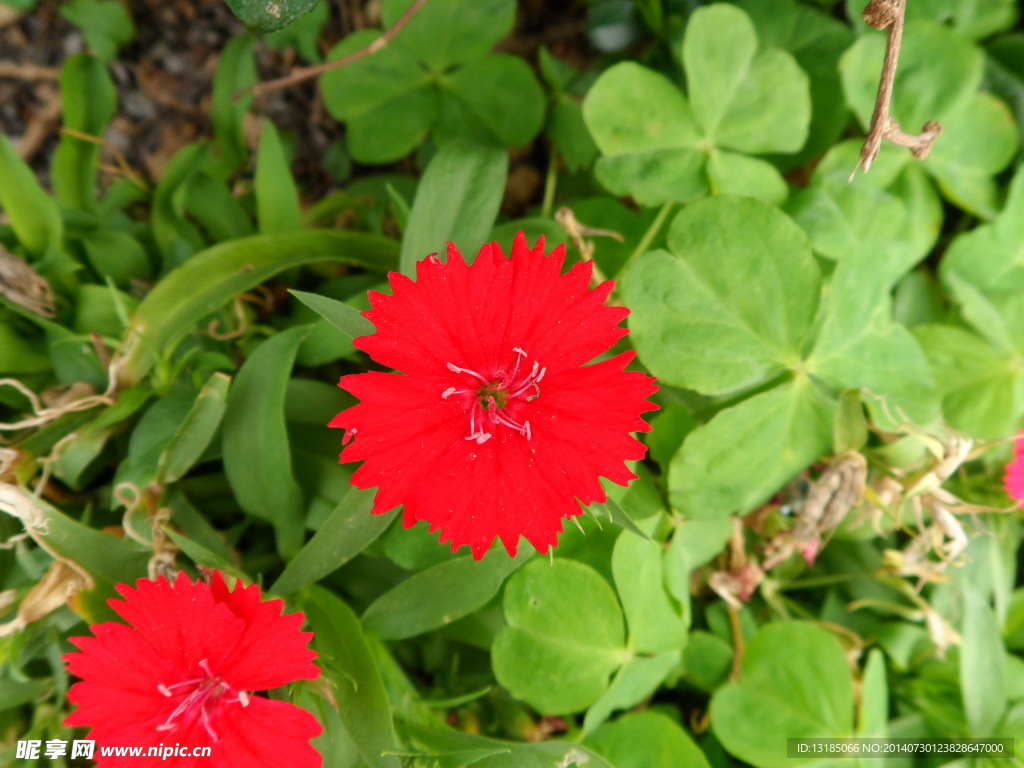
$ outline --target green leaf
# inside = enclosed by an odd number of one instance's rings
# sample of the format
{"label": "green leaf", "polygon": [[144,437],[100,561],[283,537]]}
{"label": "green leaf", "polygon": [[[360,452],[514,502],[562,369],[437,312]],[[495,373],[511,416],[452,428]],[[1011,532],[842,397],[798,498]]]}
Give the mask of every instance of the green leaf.
{"label": "green leaf", "polygon": [[784,179],[775,167],[767,161],[724,150],[714,150],[708,154],[706,169],[712,193],[718,195],[735,195],[755,198],[775,206],[781,205],[786,199],[789,189]]}
{"label": "green leaf", "polygon": [[214,246],[197,255],[159,281],[140,304],[133,317],[129,343],[121,352],[117,361],[121,382],[134,383],[141,380],[152,366],[157,356],[165,355],[200,320],[216,311],[237,294],[246,291],[288,268],[320,261],[337,261],[360,265],[372,270],[383,271],[397,266],[397,243],[379,236],[356,232],[318,230],[275,235],[264,235],[236,240]]}
{"label": "green leaf", "polygon": [[146,577],[149,553],[128,540],[104,533],[69,517],[43,500],[17,487],[5,484],[0,486],[0,509],[21,519],[22,523],[39,537],[50,553],[72,562],[105,582],[133,584],[136,579]]}
{"label": "green leaf", "polygon": [[7,324],[0,322],[0,373],[5,376],[16,374],[36,373],[51,370],[51,364],[49,356],[36,345],[25,339]]}
{"label": "green leaf", "polygon": [[570,171],[588,169],[598,154],[598,149],[583,119],[582,104],[570,96],[559,94],[552,105],[546,129],[549,137]]}
{"label": "green leaf", "polygon": [[1018,4],[1012,0],[927,0],[915,4],[913,9],[907,7],[907,20],[922,18],[949,23],[962,34],[973,39],[984,38],[995,32],[1012,26],[1019,14]]}
{"label": "green leaf", "polygon": [[208,568],[226,571],[240,577],[244,575],[218,554],[214,553],[198,543],[168,527],[164,527],[163,531],[185,555],[198,565]]}
{"label": "green leaf", "polygon": [[[525,145],[536,137],[542,126],[545,112],[544,92],[528,64],[520,58],[507,54],[492,54],[459,68],[441,80],[441,98],[437,124],[434,129],[435,141],[440,144],[459,138],[514,147]],[[481,130],[473,130],[473,124],[478,125]]]}
{"label": "green leaf", "polygon": [[886,399],[890,408],[899,408],[916,423],[927,423],[938,411],[938,400],[931,368],[921,346],[906,328],[888,320],[891,310],[884,305],[866,327],[866,333],[850,335],[847,340],[842,339],[837,325],[835,333],[827,335],[823,332],[807,364],[807,370],[838,390],[863,388]]}
{"label": "green leaf", "polygon": [[288,564],[270,591],[283,595],[287,595],[322,578],[345,564],[377,539],[396,517],[394,511],[380,516],[371,514],[375,491],[352,487],[323,523],[317,532]]}
{"label": "green leaf", "polygon": [[[513,28],[516,5],[514,0],[432,0],[418,11],[396,37],[395,45],[410,53],[431,71],[439,74],[455,65],[472,61],[483,56]],[[385,28],[391,28],[412,4],[413,0],[382,0],[381,13]]]}
{"label": "green leaf", "polygon": [[877,253],[888,262],[899,259],[901,266],[906,262],[901,256],[901,250],[890,245],[906,226],[907,212],[904,203],[892,194],[866,185],[850,184],[835,188],[827,184],[817,184],[798,192],[788,201],[785,210],[808,234],[815,252],[829,259],[839,261],[848,253],[854,250]]}
{"label": "green leaf", "polygon": [[679,606],[666,591],[663,558],[664,549],[660,543],[624,531],[617,540],[612,557],[612,569],[618,594],[627,620],[630,648],[639,653],[659,653],[680,649],[685,645],[688,622]]}
{"label": "green leaf", "polygon": [[998,208],[1000,193],[992,177],[1009,165],[1018,148],[1017,128],[1013,117],[1006,104],[988,93],[977,93],[943,121],[943,131],[923,165],[934,176],[946,197],[965,210],[986,218],[994,217]]}
{"label": "green leaf", "polygon": [[160,456],[157,475],[162,483],[174,483],[186,474],[201,457],[212,440],[226,411],[228,391],[231,381],[230,377],[222,373],[214,373],[199,392],[193,405],[181,426],[167,444]]}
{"label": "green leaf", "polygon": [[812,114],[808,130],[808,140],[802,151],[795,155],[777,159],[786,167],[797,167],[818,156],[838,139],[846,127],[848,112],[838,71],[838,62],[841,55],[853,42],[853,34],[847,25],[821,11],[792,0],[776,0],[770,4],[755,0],[741,0],[737,4],[750,16],[756,29],[760,46],[768,48],[779,48],[789,52],[809,78]]}
{"label": "green leaf", "polygon": [[[488,54],[504,25],[510,28],[515,15],[513,0],[436,0],[420,7],[395,39],[380,51],[353,62],[343,70],[328,71],[321,80],[326,106],[333,116],[348,123],[347,141],[353,157],[363,163],[383,163],[401,159],[430,135],[438,146],[460,139],[485,144],[522,146],[534,138],[542,126],[545,108],[544,94],[532,70],[521,58],[505,54]],[[335,60],[360,51],[379,37],[368,31],[349,36],[330,51],[329,59]],[[392,0],[381,5],[385,26],[391,26],[410,5],[412,0]],[[452,38],[459,31],[467,33],[462,39]]]}
{"label": "green leaf", "polygon": [[115,0],[72,0],[60,6],[60,14],[81,29],[86,42],[103,62],[109,62],[115,58],[119,50],[130,42],[135,36],[136,30],[128,11],[123,5]]}
{"label": "green leaf", "polygon": [[262,234],[270,234],[291,232],[303,229],[298,191],[286,159],[276,127],[269,120],[264,122],[259,144],[254,181],[259,229]]}
{"label": "green leaf", "polygon": [[632,708],[652,695],[680,663],[681,651],[675,650],[653,656],[639,656],[628,659],[617,672],[607,690],[587,711],[583,725],[584,734],[589,734],[605,722],[613,712]]}
{"label": "green leaf", "polygon": [[819,272],[805,236],[791,220],[766,204],[750,199],[721,197],[698,202],[681,211],[669,230],[668,244],[673,254],[658,250],[636,260],[627,268],[622,285],[623,302],[632,308],[629,324],[638,354],[646,366],[664,382],[709,394],[724,393],[760,384],[799,362],[802,344],[816,312],[819,290]]}
{"label": "green leaf", "polygon": [[347,304],[321,295],[295,290],[288,291],[304,304],[312,309],[350,339],[373,334],[375,329],[372,323],[363,316],[362,312]]}
{"label": "green leaf", "polygon": [[8,710],[48,698],[54,685],[53,679],[34,679],[23,681],[13,681],[9,679],[4,679],[3,684],[0,688],[0,712]]}
{"label": "green leaf", "polygon": [[429,164],[417,189],[402,245],[400,260],[400,272],[410,276],[414,274],[415,264],[430,254],[446,253],[446,242],[453,242],[469,261],[484,243],[497,215],[504,192],[508,160],[503,150],[458,142],[452,142],[439,149]]}
{"label": "green leaf", "polygon": [[1006,654],[998,622],[992,608],[973,585],[965,581],[963,588],[963,641],[960,658],[960,682],[967,721],[972,736],[987,737],[1003,735],[995,729],[1007,708],[1006,669]]}
{"label": "green leaf", "polygon": [[609,583],[590,567],[570,560],[556,559],[552,563],[535,560],[512,576],[505,588],[504,611],[508,624],[497,636],[491,653],[496,678],[514,696],[525,701],[544,714],[559,714],[580,711],[595,702],[607,687],[609,676],[624,660],[622,614]]}
{"label": "green leaf", "polygon": [[678,725],[665,715],[654,711],[629,713],[614,722],[603,726],[586,739],[584,743],[594,748],[618,768],[676,768],[681,765],[690,768],[710,768],[710,764],[701,749]]}
{"label": "green leaf", "polygon": [[287,26],[303,15],[311,11],[320,0],[227,0],[228,5],[236,16],[251,30],[259,32],[273,32]]}
{"label": "green leaf", "polygon": [[940,274],[948,284],[950,275],[954,273],[986,293],[1014,293],[1024,290],[1024,261],[1020,254],[1020,244],[1024,238],[1024,171],[1018,171],[1010,184],[1004,209],[993,222],[975,227],[959,235],[953,239],[943,257]]}
{"label": "green leaf", "polygon": [[861,451],[868,443],[868,426],[860,390],[850,389],[840,393],[837,403],[833,450],[833,454],[838,456],[849,451]]}
{"label": "green leaf", "polygon": [[667,78],[632,62],[623,62],[609,69],[595,82],[584,103],[584,118],[603,156],[597,163],[597,177],[608,189],[620,195],[629,194],[643,205],[684,202],[710,193],[749,194],[776,203],[785,198],[786,186],[776,171],[767,164],[717,149],[752,153],[797,151],[806,140],[810,109],[807,77],[787,52],[769,48],[760,49],[752,23],[743,11],[731,5],[716,4],[695,10],[689,19],[681,53],[690,89],[690,102]]}
{"label": "green leaf", "polygon": [[[946,117],[972,98],[982,79],[983,57],[980,50],[965,37],[942,25],[923,20],[907,23],[904,29],[893,89],[891,113],[905,132],[914,133],[920,131],[926,122],[933,119],[943,123]],[[856,41],[840,60],[840,71],[848,102],[864,129],[869,125],[874,106],[884,54],[886,33],[870,30]]]}
{"label": "green leaf", "polygon": [[[505,741],[451,729],[440,730],[426,727],[412,722],[402,723],[403,732],[408,733],[413,742],[427,750],[427,756],[436,760],[438,768],[453,768],[470,765],[463,760],[474,752],[480,753],[479,762],[472,763],[474,768],[567,768],[574,765],[589,768],[614,768],[590,748],[560,740],[553,740],[531,743]],[[492,757],[483,757],[486,751]]]}
{"label": "green leaf", "polygon": [[665,77],[633,62],[622,62],[608,69],[590,89],[583,104],[584,119],[603,157],[597,161],[596,171],[599,182],[616,195],[631,195],[642,205],[655,206],[669,201],[686,202],[709,194],[710,188],[704,170],[707,155],[699,146],[701,134],[689,104],[676,86]]}
{"label": "green leaf", "polygon": [[861,680],[861,691],[857,721],[857,738],[886,738],[888,734],[889,708],[889,693],[887,680],[885,655],[877,647],[869,652]]}
{"label": "green leaf", "polygon": [[198,222],[212,237],[216,242],[254,235],[255,230],[248,211],[232,193],[226,182],[218,180],[207,173],[201,171],[190,176],[185,187],[184,204],[188,214]]}
{"label": "green leaf", "polygon": [[[346,67],[326,72],[320,80],[325,106],[332,116],[348,123],[347,143],[354,159],[366,163],[391,162],[407,154],[426,138],[436,118],[438,97],[429,76],[412,54],[393,44]],[[380,37],[375,31],[365,30],[348,36],[329,52],[328,61],[340,59],[365,47]],[[380,131],[379,125],[389,125],[388,131]]]}
{"label": "green leaf", "polygon": [[752,397],[720,412],[709,422],[691,433],[669,467],[669,498],[674,508],[688,515],[708,517],[748,512],[765,501],[800,471],[831,449],[834,404],[819,393],[806,378],[799,378]]}
{"label": "green leaf", "polygon": [[337,709],[348,734],[356,745],[363,760],[372,768],[401,768],[401,761],[392,753],[399,749],[387,694],[371,650],[367,644],[360,623],[350,608],[335,595],[320,587],[307,587],[301,598],[302,607],[313,629],[319,662],[332,686],[337,703]]}
{"label": "green leaf", "polygon": [[51,247],[56,248],[61,245],[63,234],[63,224],[57,204],[49,197],[39,184],[33,171],[19,156],[8,138],[0,134],[0,206],[6,214],[17,238],[27,251],[38,258],[43,256]]}
{"label": "green leaf", "polygon": [[945,325],[924,325],[914,329],[914,334],[924,350],[934,373],[944,417],[953,428],[980,439],[996,439],[1012,433],[1024,409],[1024,383],[1020,374],[1020,358],[993,350],[985,341],[969,331]]}
{"label": "green leaf", "polygon": [[152,268],[147,253],[138,240],[126,233],[111,229],[99,229],[81,235],[80,241],[84,249],[88,263],[97,273],[109,279],[121,289],[127,288],[132,280],[145,280],[152,276]]}
{"label": "green leaf", "polygon": [[385,640],[405,639],[442,627],[483,607],[495,596],[509,575],[528,561],[533,554],[532,548],[523,547],[515,559],[495,553],[480,563],[466,556],[438,564],[412,575],[375,600],[364,612],[362,621],[366,630]]}
{"label": "green leaf", "polygon": [[223,425],[223,455],[225,472],[240,507],[248,513],[273,523],[277,533],[279,551],[288,560],[301,548],[304,528],[304,508],[303,493],[293,475],[290,447],[284,415],[284,399],[295,356],[306,332],[306,327],[298,327],[280,333],[264,342],[253,352],[240,369],[229,395]]}
{"label": "green leaf", "polygon": [[682,47],[682,60],[687,74],[693,111],[706,139],[716,146],[751,153],[776,152],[796,152],[806,141],[810,112],[809,84],[806,76],[790,54],[777,49],[758,50],[757,34],[749,17],[739,8],[723,3],[716,3],[697,10],[690,17]]}
{"label": "green leaf", "polygon": [[794,760],[787,757],[786,738],[845,738],[853,735],[853,687],[852,678],[842,646],[829,632],[809,622],[783,621],[763,626],[747,645],[738,682],[729,684],[716,692],[711,701],[711,721],[715,734],[729,753],[760,768],[775,768],[794,764]]}
{"label": "green leaf", "polygon": [[194,224],[185,218],[185,203],[188,183],[193,174],[198,173],[209,157],[209,146],[201,141],[184,147],[176,153],[168,163],[154,191],[151,214],[153,234],[164,261],[165,268],[177,267],[177,254],[183,252],[187,256],[203,247],[203,239]]}
{"label": "green leaf", "polygon": [[[104,63],[94,56],[79,54],[69,58],[62,67],[60,77],[62,111],[64,128],[100,137],[117,110],[117,91]],[[82,210],[96,210],[96,172],[101,146],[95,142],[90,142],[68,134],[63,134],[54,156],[51,171],[54,194],[63,207]],[[122,4],[111,2],[120,12],[125,13]]]}
{"label": "green leaf", "polygon": [[[241,92],[255,84],[258,80],[254,53],[255,39],[252,35],[234,35],[220,51],[213,81],[210,112],[220,164],[216,176],[224,180],[247,159],[249,153],[244,135],[244,121],[253,99],[252,93],[240,95]],[[286,5],[291,0],[242,0],[242,2],[265,6],[271,4]],[[212,170],[212,166],[207,166],[206,171]]]}

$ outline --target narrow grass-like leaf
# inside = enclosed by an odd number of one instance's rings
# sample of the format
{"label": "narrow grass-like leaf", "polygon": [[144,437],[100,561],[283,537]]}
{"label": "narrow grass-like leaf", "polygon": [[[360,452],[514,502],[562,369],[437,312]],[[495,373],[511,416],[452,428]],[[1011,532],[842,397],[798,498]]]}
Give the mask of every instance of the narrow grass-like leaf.
{"label": "narrow grass-like leaf", "polygon": [[286,595],[316,581],[342,566],[380,536],[394,518],[394,513],[379,515],[369,514],[373,504],[374,491],[352,487],[310,540],[289,563],[270,591],[277,594]]}
{"label": "narrow grass-like leaf", "polygon": [[32,169],[22,160],[7,137],[0,135],[0,206],[6,214],[17,238],[27,251],[37,256],[42,256],[49,246],[60,244],[63,232],[63,224],[57,204],[46,193],[39,184]]}
{"label": "narrow grass-like leaf", "polygon": [[357,337],[373,334],[375,329],[372,323],[363,316],[362,312],[340,301],[316,294],[294,290],[289,291],[304,304],[315,311],[349,338],[353,339]]}
{"label": "narrow grass-like leaf", "polygon": [[492,228],[504,193],[508,162],[506,153],[499,149],[457,141],[444,145],[432,159],[418,187],[402,243],[400,263],[402,273],[412,276],[416,262],[433,253],[445,254],[446,241],[453,241],[467,259],[472,259]]}
{"label": "narrow grass-like leaf", "polygon": [[213,374],[200,391],[193,406],[179,429],[167,444],[160,457],[157,472],[163,483],[172,483],[181,478],[200,458],[214,436],[226,409],[228,389],[232,380],[227,375],[218,372]]}
{"label": "narrow grass-like leaf", "polygon": [[533,556],[533,549],[523,545],[515,558],[506,557],[500,553],[493,553],[481,563],[468,556],[440,563],[418,573],[403,581],[373,602],[363,614],[362,620],[367,630],[386,640],[402,639],[415,636],[444,626],[484,606],[495,596],[508,576]]}
{"label": "narrow grass-like leaf", "polygon": [[269,234],[302,230],[302,218],[297,187],[290,171],[278,131],[271,121],[265,121],[259,143],[255,175],[255,190],[260,233]]}
{"label": "narrow grass-like leaf", "polygon": [[393,754],[399,747],[393,724],[387,693],[358,619],[348,606],[330,591],[314,586],[303,593],[301,603],[314,631],[318,660],[333,688],[340,716],[350,737],[356,745],[362,758],[370,768],[400,768],[402,762]]}
{"label": "narrow grass-like leaf", "polygon": [[960,678],[965,714],[972,736],[985,737],[1002,735],[994,731],[1007,706],[1007,673],[1006,655],[998,622],[992,609],[975,587],[967,583],[964,588],[963,607],[963,643],[960,658]]}
{"label": "narrow grass-like leaf", "polygon": [[375,271],[394,269],[397,264],[398,244],[384,237],[357,232],[313,230],[300,232],[244,238],[214,246],[194,256],[159,282],[140,304],[134,315],[128,341],[115,362],[122,385],[137,383],[147,374],[157,357],[165,354],[202,319],[217,310],[237,294],[246,291],[288,268],[321,261],[338,261],[362,266]]}
{"label": "narrow grass-like leaf", "polygon": [[240,369],[228,399],[223,428],[223,454],[225,471],[239,505],[248,513],[273,523],[277,533],[279,552],[287,559],[295,555],[300,548],[304,529],[304,504],[302,491],[294,477],[284,409],[285,395],[296,353],[308,329],[304,325],[280,333],[261,344]]}

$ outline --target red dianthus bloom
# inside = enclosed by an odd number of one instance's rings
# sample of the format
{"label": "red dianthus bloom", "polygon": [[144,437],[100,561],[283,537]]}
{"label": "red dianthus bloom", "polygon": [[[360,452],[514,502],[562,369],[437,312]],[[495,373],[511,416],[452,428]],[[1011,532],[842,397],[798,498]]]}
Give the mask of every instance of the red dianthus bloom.
{"label": "red dianthus bloom", "polygon": [[[91,727],[88,738],[98,742],[95,754],[99,768],[140,766],[246,768],[257,765],[281,765],[317,768],[323,763],[320,755],[308,742],[322,730],[312,714],[292,704],[255,695],[254,691],[276,688],[298,679],[314,679],[319,675],[314,652],[306,647],[313,633],[300,631],[303,614],[281,614],[282,600],[261,601],[260,588],[239,583],[230,592],[219,572],[214,573],[210,584],[181,575],[172,584],[162,577],[154,581],[139,579],[134,589],[121,583],[115,587],[125,601],[112,599],[107,602],[128,624],[108,622],[89,627],[95,636],[70,638],[81,651],[65,654],[68,672],[83,679],[72,686],[67,698],[79,708],[66,718],[65,725]],[[147,748],[178,745],[191,749],[210,746],[210,757],[101,757],[99,747],[122,746]]]}
{"label": "red dianthus bloom", "polygon": [[1016,502],[1018,506],[1024,509],[1024,434],[1020,434],[1015,441],[1014,459],[1007,465],[1004,480],[1004,484],[1007,494]]}
{"label": "red dianthus bloom", "polygon": [[629,433],[651,429],[640,414],[658,408],[645,399],[657,391],[653,378],[623,369],[634,356],[631,352],[586,365],[628,332],[618,326],[629,310],[604,304],[614,284],[610,280],[591,290],[592,264],[583,261],[562,275],[564,244],[545,255],[543,237],[531,250],[520,231],[508,259],[496,243],[484,245],[470,267],[451,243],[446,264],[433,256],[417,264],[417,281],[395,273],[389,275],[393,296],[370,292],[371,309],[363,314],[375,325],[376,332],[353,343],[380,363],[402,373],[371,372],[342,377],[339,385],[362,401],[337,415],[329,424],[346,430],[340,461],[364,461],[351,478],[359,488],[377,487],[373,512],[380,514],[401,505],[406,528],[423,519],[455,550],[467,544],[479,560],[497,536],[513,556],[521,535],[542,553],[555,544],[564,519],[580,514],[580,504],[605,501],[599,475],[623,486],[636,477],[623,462],[644,458],[646,447]]}

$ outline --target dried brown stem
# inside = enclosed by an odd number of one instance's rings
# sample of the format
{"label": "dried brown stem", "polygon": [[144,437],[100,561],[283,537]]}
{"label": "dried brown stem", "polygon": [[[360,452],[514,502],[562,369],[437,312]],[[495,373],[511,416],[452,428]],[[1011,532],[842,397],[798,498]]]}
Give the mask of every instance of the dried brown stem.
{"label": "dried brown stem", "polygon": [[241,91],[235,95],[236,99],[249,94],[259,97],[283,89],[333,70],[347,66],[361,59],[374,54],[383,49],[425,4],[428,0],[415,0],[402,16],[378,38],[369,45],[340,59],[309,67],[297,68],[290,74],[284,77],[262,83]]}
{"label": "dried brown stem", "polygon": [[22,63],[0,62],[0,77],[29,81],[40,80],[57,81],[59,77],[59,69],[30,63]]}
{"label": "dried brown stem", "polygon": [[869,130],[861,151],[859,160],[850,177],[851,182],[857,170],[863,168],[865,174],[878,156],[883,139],[887,139],[895,144],[909,148],[918,159],[926,158],[933,142],[942,129],[938,122],[930,120],[919,135],[904,134],[897,122],[889,113],[904,23],[906,0],[870,0],[862,15],[863,20],[877,30],[888,28],[885,53],[877,96]]}

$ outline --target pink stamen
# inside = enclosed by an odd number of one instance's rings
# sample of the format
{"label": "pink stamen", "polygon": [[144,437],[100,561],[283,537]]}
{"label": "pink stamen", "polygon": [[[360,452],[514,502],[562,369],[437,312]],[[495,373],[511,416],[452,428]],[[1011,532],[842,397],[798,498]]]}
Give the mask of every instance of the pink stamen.
{"label": "pink stamen", "polygon": [[539,384],[548,370],[535,360],[528,372],[522,379],[520,372],[521,364],[529,355],[522,347],[513,347],[515,360],[510,374],[506,374],[504,369],[494,369],[490,378],[473,370],[447,362],[446,367],[454,373],[470,375],[482,384],[481,388],[460,389],[456,386],[450,386],[441,393],[441,398],[447,400],[455,396],[466,395],[471,397],[458,401],[464,404],[470,415],[469,434],[463,438],[481,444],[490,439],[494,434],[485,431],[484,424],[488,422],[496,426],[503,426],[518,432],[528,440],[532,440],[532,429],[528,419],[521,422],[509,416],[508,407],[515,402],[531,402],[541,395]]}
{"label": "pink stamen", "polygon": [[[204,659],[198,663],[205,674],[194,678],[170,685],[159,683],[157,689],[163,696],[172,697],[181,689],[190,690],[178,703],[164,722],[156,727],[157,732],[177,730],[179,717],[187,717],[194,721],[197,717],[212,740],[216,742],[220,740],[212,725],[211,715],[209,707],[213,705],[226,693],[232,691],[231,687],[211,670],[208,661]],[[238,691],[235,698],[225,700],[226,703],[240,702],[243,707],[248,706],[251,698],[246,691]]]}

